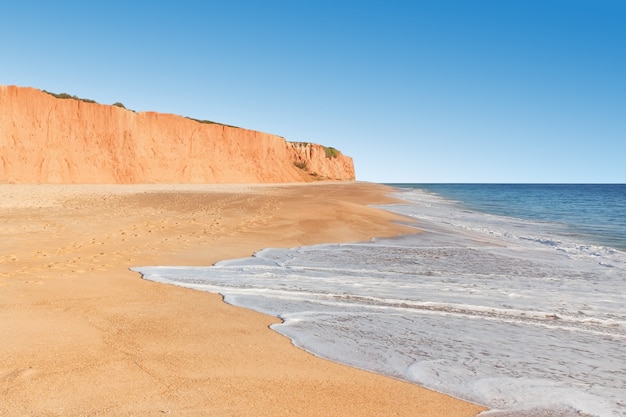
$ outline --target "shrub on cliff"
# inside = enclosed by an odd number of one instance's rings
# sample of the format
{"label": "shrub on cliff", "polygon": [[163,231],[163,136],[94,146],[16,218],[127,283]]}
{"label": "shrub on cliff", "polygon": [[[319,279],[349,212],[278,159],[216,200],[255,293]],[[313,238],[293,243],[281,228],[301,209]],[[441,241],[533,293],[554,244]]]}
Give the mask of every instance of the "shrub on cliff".
{"label": "shrub on cliff", "polygon": [[336,149],[332,147],[328,147],[324,146],[325,153],[327,158],[337,158],[339,151]]}
{"label": "shrub on cliff", "polygon": [[187,119],[189,119],[199,123],[206,124],[216,124],[218,123],[209,120],[205,120],[197,119],[191,117],[187,117]]}
{"label": "shrub on cliff", "polygon": [[61,94],[54,93],[44,90],[42,90],[43,92],[53,96],[60,99],[71,99],[78,100],[89,103],[96,103],[96,101],[94,100],[83,98],[78,97],[74,95],[72,95],[65,93],[59,93]]}
{"label": "shrub on cliff", "polygon": [[205,120],[197,119],[190,117],[187,116],[186,118],[193,121],[204,124],[215,124],[239,129],[240,127],[216,122],[209,120]]}

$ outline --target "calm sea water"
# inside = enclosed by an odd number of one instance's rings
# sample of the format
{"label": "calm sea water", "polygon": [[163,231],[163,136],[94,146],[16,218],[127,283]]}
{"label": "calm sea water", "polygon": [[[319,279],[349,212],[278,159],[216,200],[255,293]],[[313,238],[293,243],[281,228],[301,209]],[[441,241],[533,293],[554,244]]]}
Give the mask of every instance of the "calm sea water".
{"label": "calm sea water", "polygon": [[397,195],[407,203],[383,207],[414,219],[422,233],[350,244],[330,244],[290,249],[266,249],[249,258],[225,261],[210,267],[136,267],[146,279],[224,294],[226,302],[282,317],[283,323],[272,328],[291,338],[295,344],[319,356],[419,384],[492,408],[485,416],[626,416],[626,185],[437,185],[397,184]]}

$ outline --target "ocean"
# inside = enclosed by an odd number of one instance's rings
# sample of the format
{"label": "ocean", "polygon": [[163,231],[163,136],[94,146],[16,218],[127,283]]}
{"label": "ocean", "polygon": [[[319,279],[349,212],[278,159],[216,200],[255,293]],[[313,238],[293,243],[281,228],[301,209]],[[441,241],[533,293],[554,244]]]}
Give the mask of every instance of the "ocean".
{"label": "ocean", "polygon": [[223,261],[208,267],[134,267],[145,279],[223,294],[226,302],[280,317],[283,323],[271,327],[290,338],[294,344],[318,356],[408,381],[491,408],[483,416],[573,416],[626,417],[626,185],[393,184],[396,196],[406,203],[380,207],[407,216],[419,230],[415,234],[348,244],[326,244],[288,249],[266,248],[250,258]]}

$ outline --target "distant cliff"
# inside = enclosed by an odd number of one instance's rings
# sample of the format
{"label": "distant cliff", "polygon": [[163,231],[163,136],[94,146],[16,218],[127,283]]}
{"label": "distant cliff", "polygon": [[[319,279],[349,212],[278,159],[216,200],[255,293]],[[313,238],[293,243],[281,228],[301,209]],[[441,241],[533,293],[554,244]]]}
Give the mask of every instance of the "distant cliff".
{"label": "distant cliff", "polygon": [[319,179],[354,180],[353,160],[332,148],[307,143],[291,143],[276,135],[212,123],[204,123],[180,116],[150,112],[135,113],[120,106],[106,105],[72,98],[62,99],[37,89],[0,85],[0,183],[269,183],[314,181]]}

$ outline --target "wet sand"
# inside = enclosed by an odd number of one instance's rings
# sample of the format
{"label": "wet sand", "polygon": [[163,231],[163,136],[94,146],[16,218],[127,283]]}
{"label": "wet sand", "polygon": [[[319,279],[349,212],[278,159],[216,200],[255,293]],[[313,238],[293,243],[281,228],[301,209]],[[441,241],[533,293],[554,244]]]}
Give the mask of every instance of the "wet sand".
{"label": "wet sand", "polygon": [[222,303],[220,296],[141,280],[129,267],[148,265],[209,265],[219,260],[247,256],[264,247],[291,247],[318,243],[359,241],[415,231],[392,221],[407,219],[366,205],[392,202],[385,186],[363,183],[268,186],[244,185],[0,185],[0,416],[353,416],[474,416],[484,408],[410,384],[323,360],[292,346],[288,339],[267,328],[278,319]]}

